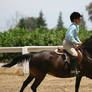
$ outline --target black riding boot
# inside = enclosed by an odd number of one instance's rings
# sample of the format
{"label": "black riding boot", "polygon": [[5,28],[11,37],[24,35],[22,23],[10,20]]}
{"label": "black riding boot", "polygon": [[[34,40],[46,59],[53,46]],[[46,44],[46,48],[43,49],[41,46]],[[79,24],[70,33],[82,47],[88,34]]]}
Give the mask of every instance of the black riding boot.
{"label": "black riding boot", "polygon": [[79,73],[79,71],[77,69],[77,65],[78,57],[76,56],[72,56],[71,61],[71,66],[70,73],[73,75],[78,75]]}

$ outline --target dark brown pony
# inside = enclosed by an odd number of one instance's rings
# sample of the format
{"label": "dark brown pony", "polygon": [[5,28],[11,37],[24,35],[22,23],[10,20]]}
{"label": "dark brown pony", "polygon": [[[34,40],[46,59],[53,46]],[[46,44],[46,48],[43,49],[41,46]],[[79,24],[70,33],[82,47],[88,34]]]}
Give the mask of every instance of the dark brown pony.
{"label": "dark brown pony", "polygon": [[[3,66],[4,67],[10,67],[18,63],[22,63],[25,59],[29,60],[29,68],[30,72],[28,78],[25,80],[21,89],[20,92],[23,92],[25,87],[34,79],[35,79],[35,80],[32,86],[31,87],[31,88],[33,92],[37,92],[37,88],[43,80],[45,78],[46,74],[49,74],[55,76],[55,77],[66,78],[74,77],[75,76],[71,76],[70,72],[70,68],[68,64],[65,64],[64,57],[65,56],[59,55],[58,55],[54,52],[56,51],[43,50],[45,51],[42,51],[35,53],[26,54],[15,58],[12,62],[8,64]],[[79,87],[80,83],[82,77],[85,76],[92,79],[92,37],[91,37],[84,41],[84,43],[79,47],[77,48],[80,49],[83,55],[83,58],[80,64],[80,70],[81,72],[79,76],[76,76],[75,92],[78,92]]]}

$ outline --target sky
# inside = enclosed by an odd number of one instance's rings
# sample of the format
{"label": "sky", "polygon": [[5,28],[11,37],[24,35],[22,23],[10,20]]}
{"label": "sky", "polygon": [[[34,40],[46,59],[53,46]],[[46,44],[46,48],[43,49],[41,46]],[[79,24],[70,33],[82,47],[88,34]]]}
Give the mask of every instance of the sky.
{"label": "sky", "polygon": [[86,25],[89,30],[92,29],[92,24],[88,18],[88,12],[86,10],[86,6],[88,6],[92,1],[92,0],[0,0],[0,31],[3,31],[11,27],[16,24],[21,17],[38,17],[40,11],[43,11],[44,17],[46,20],[47,25],[48,23],[48,28],[52,28],[56,26],[57,24],[58,17],[60,12],[62,12],[62,16],[64,24],[64,25],[67,29],[71,23],[69,17],[72,12],[76,11],[81,13],[81,15],[82,13],[86,22]]}

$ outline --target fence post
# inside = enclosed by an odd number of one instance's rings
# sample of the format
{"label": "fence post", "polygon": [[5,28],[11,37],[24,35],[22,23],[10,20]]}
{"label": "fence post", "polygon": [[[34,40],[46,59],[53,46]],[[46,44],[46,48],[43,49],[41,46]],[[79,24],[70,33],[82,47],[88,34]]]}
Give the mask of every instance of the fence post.
{"label": "fence post", "polygon": [[[29,73],[29,62],[28,62],[25,60],[23,64],[23,72],[24,74]],[[29,53],[28,50],[28,48],[26,47],[22,47],[22,54],[26,54]]]}

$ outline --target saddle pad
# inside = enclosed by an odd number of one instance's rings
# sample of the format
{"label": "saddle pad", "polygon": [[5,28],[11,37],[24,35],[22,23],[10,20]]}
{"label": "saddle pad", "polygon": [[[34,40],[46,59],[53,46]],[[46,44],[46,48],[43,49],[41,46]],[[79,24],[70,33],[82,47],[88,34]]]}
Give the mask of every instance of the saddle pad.
{"label": "saddle pad", "polygon": [[65,55],[66,59],[65,57],[65,62],[68,62],[68,55],[66,53],[62,53],[58,52],[58,49],[56,49],[55,52],[56,54],[61,55]]}
{"label": "saddle pad", "polygon": [[58,52],[58,49],[55,50],[56,53],[61,55],[65,53],[62,53]]}

